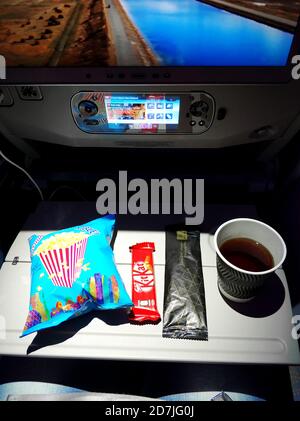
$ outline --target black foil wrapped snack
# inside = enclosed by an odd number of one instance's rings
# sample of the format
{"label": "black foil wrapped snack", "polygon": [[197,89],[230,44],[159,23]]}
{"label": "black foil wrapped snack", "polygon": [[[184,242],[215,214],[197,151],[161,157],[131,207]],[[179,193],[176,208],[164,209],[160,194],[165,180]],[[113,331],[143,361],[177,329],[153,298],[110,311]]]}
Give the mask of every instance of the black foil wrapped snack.
{"label": "black foil wrapped snack", "polygon": [[200,340],[208,340],[208,335],[206,313],[205,296],[200,247],[200,232],[195,230],[168,230],[166,233],[166,257],[165,280],[164,306],[163,325],[163,337]]}

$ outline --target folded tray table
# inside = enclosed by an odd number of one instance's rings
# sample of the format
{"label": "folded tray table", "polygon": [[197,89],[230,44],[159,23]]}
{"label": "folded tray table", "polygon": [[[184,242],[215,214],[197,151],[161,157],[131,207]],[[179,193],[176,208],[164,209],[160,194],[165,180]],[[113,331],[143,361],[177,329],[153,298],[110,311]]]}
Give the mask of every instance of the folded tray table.
{"label": "folded tray table", "polygon": [[[236,308],[225,301],[218,290],[217,279],[216,258],[212,242],[212,235],[205,233],[201,234],[199,247],[201,248],[208,326],[208,341],[198,341],[162,338],[162,324],[138,326],[129,324],[109,313],[99,312],[92,317],[82,316],[38,335],[34,334],[19,339],[28,311],[30,288],[30,261],[28,237],[36,232],[40,234],[48,231],[28,231],[19,232],[0,271],[0,354],[24,356],[28,353],[33,356],[130,360],[167,361],[225,363],[300,364],[298,342],[292,338],[291,329],[292,312],[288,287],[284,271],[279,268],[270,289],[270,297],[266,296],[260,314],[246,314],[242,307]],[[135,231],[119,230],[114,246],[116,264],[128,291],[131,294],[131,254],[128,247],[142,241],[154,241],[156,248],[154,255],[157,298],[160,313],[163,317],[163,305],[165,258],[165,233],[161,231]],[[274,299],[274,289],[278,292]]]}

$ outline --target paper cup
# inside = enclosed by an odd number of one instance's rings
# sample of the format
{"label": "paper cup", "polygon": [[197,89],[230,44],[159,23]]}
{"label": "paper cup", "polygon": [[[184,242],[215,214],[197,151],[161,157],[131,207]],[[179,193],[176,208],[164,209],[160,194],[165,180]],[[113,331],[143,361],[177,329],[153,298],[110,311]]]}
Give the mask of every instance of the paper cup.
{"label": "paper cup", "polygon": [[[263,285],[266,279],[274,273],[282,264],[286,257],[286,246],[281,236],[270,226],[260,221],[247,218],[240,218],[227,221],[218,228],[214,236],[214,245],[217,256],[218,286],[222,294],[227,298],[236,302],[242,302],[251,300],[258,292]],[[219,249],[225,241],[236,238],[246,238],[251,239],[263,245],[271,254],[273,258],[274,264],[270,269],[259,272],[253,272],[245,270],[234,265],[225,258]]]}

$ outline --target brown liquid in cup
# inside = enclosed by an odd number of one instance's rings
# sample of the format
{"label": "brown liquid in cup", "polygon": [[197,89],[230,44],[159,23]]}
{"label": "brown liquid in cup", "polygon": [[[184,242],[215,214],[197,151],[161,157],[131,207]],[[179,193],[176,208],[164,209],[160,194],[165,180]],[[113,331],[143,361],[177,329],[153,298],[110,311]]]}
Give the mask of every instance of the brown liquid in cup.
{"label": "brown liquid in cup", "polygon": [[220,251],[223,256],[232,264],[237,267],[248,271],[255,272],[259,272],[268,270],[274,267],[274,260],[271,254],[268,249],[261,244],[252,239],[246,238],[235,238],[225,241],[220,247]]}

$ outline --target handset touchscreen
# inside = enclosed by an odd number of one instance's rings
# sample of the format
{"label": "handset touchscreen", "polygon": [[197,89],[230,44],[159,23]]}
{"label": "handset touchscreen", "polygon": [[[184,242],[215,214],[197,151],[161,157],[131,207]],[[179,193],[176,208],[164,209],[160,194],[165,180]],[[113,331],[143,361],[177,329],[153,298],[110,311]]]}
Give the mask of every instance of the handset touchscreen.
{"label": "handset touchscreen", "polygon": [[156,95],[139,94],[135,95],[105,95],[105,105],[108,124],[127,124],[132,123],[136,128],[140,128],[140,125],[146,124],[147,126],[163,124],[172,125],[178,125],[179,121],[180,103],[180,99],[177,97],[167,97],[164,95]]}

